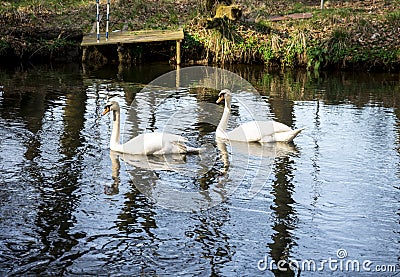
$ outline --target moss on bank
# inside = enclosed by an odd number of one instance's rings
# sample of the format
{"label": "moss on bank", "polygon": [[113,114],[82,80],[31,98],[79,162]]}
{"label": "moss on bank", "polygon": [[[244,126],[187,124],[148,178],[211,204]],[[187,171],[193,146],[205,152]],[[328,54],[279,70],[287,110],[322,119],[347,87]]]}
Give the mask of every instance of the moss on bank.
{"label": "moss on bank", "polygon": [[[400,13],[397,9],[400,4],[400,0],[331,1],[335,4],[327,3],[325,11],[319,9],[319,0],[299,0],[273,1],[239,0],[235,2],[243,7],[243,18],[235,23],[225,19],[221,25],[213,29],[206,29],[206,18],[213,16],[206,8],[205,1],[184,0],[174,1],[112,0],[111,29],[160,29],[183,27],[185,31],[185,39],[183,45],[183,62],[192,63],[222,64],[237,63],[262,63],[268,66],[295,67],[303,67],[312,70],[318,70],[322,68],[394,70],[400,68]],[[3,1],[0,5],[0,24],[6,27],[0,30],[0,56],[2,60],[63,59],[80,60],[80,41],[82,34],[91,31],[95,18],[95,1],[85,0],[58,1],[54,0],[22,0],[17,2],[13,1]],[[268,16],[275,14],[289,14],[296,12],[311,12],[314,17],[307,19],[294,19],[272,22]]]}

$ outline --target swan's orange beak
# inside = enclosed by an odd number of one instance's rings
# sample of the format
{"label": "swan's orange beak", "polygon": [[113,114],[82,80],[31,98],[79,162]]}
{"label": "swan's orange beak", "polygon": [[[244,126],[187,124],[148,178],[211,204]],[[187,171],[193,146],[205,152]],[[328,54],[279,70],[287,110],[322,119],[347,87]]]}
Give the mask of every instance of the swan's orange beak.
{"label": "swan's orange beak", "polygon": [[104,109],[103,113],[102,111],[102,116],[103,116],[110,112],[110,107],[108,106],[107,105]]}
{"label": "swan's orange beak", "polygon": [[223,99],[224,101],[224,96],[222,93],[222,96],[221,94],[216,102],[217,104],[221,102]]}

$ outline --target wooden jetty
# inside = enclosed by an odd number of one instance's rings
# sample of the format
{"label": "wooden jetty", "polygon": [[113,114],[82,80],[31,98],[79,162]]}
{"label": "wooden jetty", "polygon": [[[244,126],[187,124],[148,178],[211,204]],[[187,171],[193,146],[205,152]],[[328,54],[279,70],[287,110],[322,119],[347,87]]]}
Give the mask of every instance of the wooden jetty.
{"label": "wooden jetty", "polygon": [[97,41],[97,37],[95,33],[91,33],[83,36],[83,38],[81,46],[85,52],[86,47],[92,46],[111,45],[120,45],[138,43],[145,43],[167,41],[176,41],[176,63],[179,65],[181,61],[181,42],[184,37],[183,29],[177,30],[151,30],[129,31],[113,32],[109,34],[108,41],[105,37],[105,33],[101,34],[100,41]]}

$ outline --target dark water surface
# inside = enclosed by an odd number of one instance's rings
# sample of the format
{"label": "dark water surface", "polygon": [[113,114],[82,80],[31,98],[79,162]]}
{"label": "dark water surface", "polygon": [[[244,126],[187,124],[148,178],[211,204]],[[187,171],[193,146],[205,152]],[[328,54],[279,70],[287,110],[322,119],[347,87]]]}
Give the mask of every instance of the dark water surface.
{"label": "dark water surface", "polygon": [[[151,114],[152,101],[140,89],[155,78],[174,69],[165,65],[155,64],[135,67],[120,72],[114,67],[88,72],[75,65],[54,68],[41,66],[24,70],[0,70],[0,155],[0,276],[41,275],[55,276],[91,275],[136,276],[140,274],[156,276],[304,276],[316,275],[351,276],[390,276],[400,272],[400,204],[400,75],[332,72],[317,76],[303,72],[269,72],[259,67],[234,67],[229,69],[249,81],[262,96],[257,97],[245,92],[234,96],[245,100],[257,115],[282,122],[294,128],[306,128],[290,146],[273,146],[273,153],[261,162],[259,156],[231,155],[242,146],[232,145],[225,150],[214,142],[215,124],[204,123],[204,103],[215,103],[216,93],[182,88]],[[170,167],[164,168],[165,160],[150,157],[151,168],[142,165],[142,160],[127,160],[111,154],[108,148],[111,131],[111,120],[101,115],[108,94],[121,104],[124,140],[144,131],[159,129],[170,119],[169,112],[180,105],[186,107],[168,123],[172,132],[185,136],[193,146],[207,146],[205,156],[174,157],[168,163]],[[222,203],[201,211],[184,212],[166,208],[155,201],[165,183],[177,190],[196,192],[201,202],[221,197]],[[232,125],[248,120],[237,100],[233,105]],[[253,181],[263,183],[262,189],[250,197],[247,192]],[[223,107],[214,108],[218,123]],[[223,194],[233,183],[238,187],[231,193]],[[245,168],[246,175],[239,178],[237,172]]]}

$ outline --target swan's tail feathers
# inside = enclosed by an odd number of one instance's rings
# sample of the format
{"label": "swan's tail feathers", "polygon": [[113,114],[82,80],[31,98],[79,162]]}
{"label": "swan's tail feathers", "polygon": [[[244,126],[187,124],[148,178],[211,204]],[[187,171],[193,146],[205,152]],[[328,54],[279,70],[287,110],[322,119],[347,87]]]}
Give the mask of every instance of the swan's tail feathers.
{"label": "swan's tail feathers", "polygon": [[174,151],[178,153],[181,154],[198,154],[204,149],[202,148],[197,148],[189,146],[183,143],[177,142],[178,143],[173,143],[177,146],[177,150]]}
{"label": "swan's tail feathers", "polygon": [[299,129],[297,129],[287,132],[288,133],[287,135],[287,139],[284,141],[288,142],[292,142],[295,137],[302,131],[305,129],[303,128]]}
{"label": "swan's tail feathers", "polygon": [[275,133],[274,136],[274,141],[279,142],[292,142],[293,140],[300,132],[304,130],[304,128],[300,128],[302,129],[297,129],[289,131]]}

